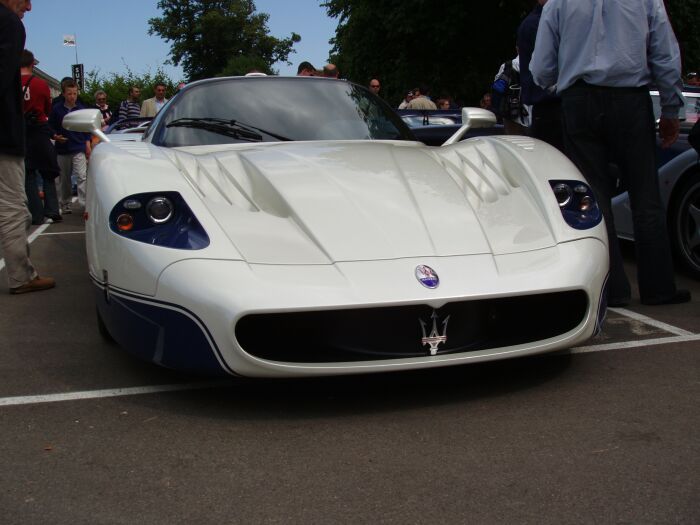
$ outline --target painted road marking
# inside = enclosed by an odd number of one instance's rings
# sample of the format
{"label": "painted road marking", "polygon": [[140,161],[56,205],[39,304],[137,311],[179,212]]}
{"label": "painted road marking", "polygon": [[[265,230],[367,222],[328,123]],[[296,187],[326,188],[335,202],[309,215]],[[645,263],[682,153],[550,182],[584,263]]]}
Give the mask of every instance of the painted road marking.
{"label": "painted road marking", "polygon": [[23,396],[0,398],[0,406],[12,406],[56,402],[91,399],[128,396],[168,392],[215,388],[229,385],[232,383],[220,380],[214,381],[179,384],[160,385],[109,389],[39,395]]}
{"label": "painted road marking", "polygon": [[610,311],[614,312],[649,325],[679,336],[689,336],[694,335],[693,333],[646,316],[623,308],[609,308]]}
{"label": "painted road marking", "polygon": [[68,231],[64,232],[49,232],[41,234],[41,236],[51,236],[60,235],[79,234],[83,235],[86,233],[83,231]]}

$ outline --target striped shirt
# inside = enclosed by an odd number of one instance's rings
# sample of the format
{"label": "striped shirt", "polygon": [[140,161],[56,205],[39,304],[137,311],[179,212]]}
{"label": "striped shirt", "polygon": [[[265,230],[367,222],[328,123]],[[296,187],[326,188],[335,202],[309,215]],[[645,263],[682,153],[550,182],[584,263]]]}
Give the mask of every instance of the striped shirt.
{"label": "striped shirt", "polygon": [[129,118],[136,118],[140,117],[140,103],[126,100],[121,102],[118,113],[118,120]]}

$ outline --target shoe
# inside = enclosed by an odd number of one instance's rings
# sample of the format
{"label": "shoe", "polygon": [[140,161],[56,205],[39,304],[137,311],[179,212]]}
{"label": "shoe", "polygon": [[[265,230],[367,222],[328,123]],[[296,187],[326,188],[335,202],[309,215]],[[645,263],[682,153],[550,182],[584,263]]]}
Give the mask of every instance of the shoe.
{"label": "shoe", "polygon": [[43,278],[38,276],[30,281],[16,288],[10,288],[10,294],[20,294],[37,291],[41,291],[55,287],[55,279],[48,277]]}
{"label": "shoe", "polygon": [[647,305],[655,305],[678,304],[685,303],[691,301],[691,294],[689,290],[685,289],[677,289],[674,295],[666,299],[641,299],[642,304]]}
{"label": "shoe", "polygon": [[607,305],[609,307],[624,307],[629,305],[631,300],[629,297],[625,297],[627,298],[608,298]]}
{"label": "shoe", "polygon": [[72,214],[72,211],[70,206],[64,206],[61,210],[61,214],[63,215]]}
{"label": "shoe", "polygon": [[63,220],[60,214],[50,214],[45,216],[47,217],[47,218],[52,220],[55,223],[60,222]]}

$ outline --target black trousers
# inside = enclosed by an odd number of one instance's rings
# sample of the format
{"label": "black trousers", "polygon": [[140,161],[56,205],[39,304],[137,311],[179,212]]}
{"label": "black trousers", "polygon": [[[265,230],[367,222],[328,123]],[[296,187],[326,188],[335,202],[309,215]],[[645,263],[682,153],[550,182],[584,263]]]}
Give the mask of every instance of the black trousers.
{"label": "black trousers", "polygon": [[613,299],[627,299],[631,295],[629,282],[625,273],[611,210],[614,182],[609,175],[608,164],[614,161],[619,168],[624,185],[628,190],[632,210],[640,296],[643,301],[665,300],[676,293],[670,244],[667,231],[665,210],[661,202],[656,165],[656,131],[651,99],[647,88],[615,88],[594,86],[579,82],[562,93],[562,119],[566,152],[587,179],[595,193],[603,213],[609,238],[610,262],[609,297]]}

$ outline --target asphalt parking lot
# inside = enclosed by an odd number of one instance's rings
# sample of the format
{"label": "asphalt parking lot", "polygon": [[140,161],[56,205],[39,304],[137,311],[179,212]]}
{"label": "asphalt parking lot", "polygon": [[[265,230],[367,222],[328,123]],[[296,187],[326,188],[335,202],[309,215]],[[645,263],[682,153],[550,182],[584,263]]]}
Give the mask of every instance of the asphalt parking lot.
{"label": "asphalt parking lot", "polygon": [[[413,373],[296,381],[215,381],[176,373],[146,364],[101,339],[96,326],[91,285],[87,276],[82,219],[74,214],[62,222],[33,229],[32,258],[40,272],[57,278],[55,290],[19,296],[7,295],[5,271],[0,264],[0,518],[1,524],[74,523],[698,523],[700,512],[700,284],[679,272],[678,283],[694,291],[690,304],[648,308],[634,301],[628,308],[610,310],[603,333],[584,347],[539,357]],[[633,252],[627,249],[629,271],[634,272]]]}

